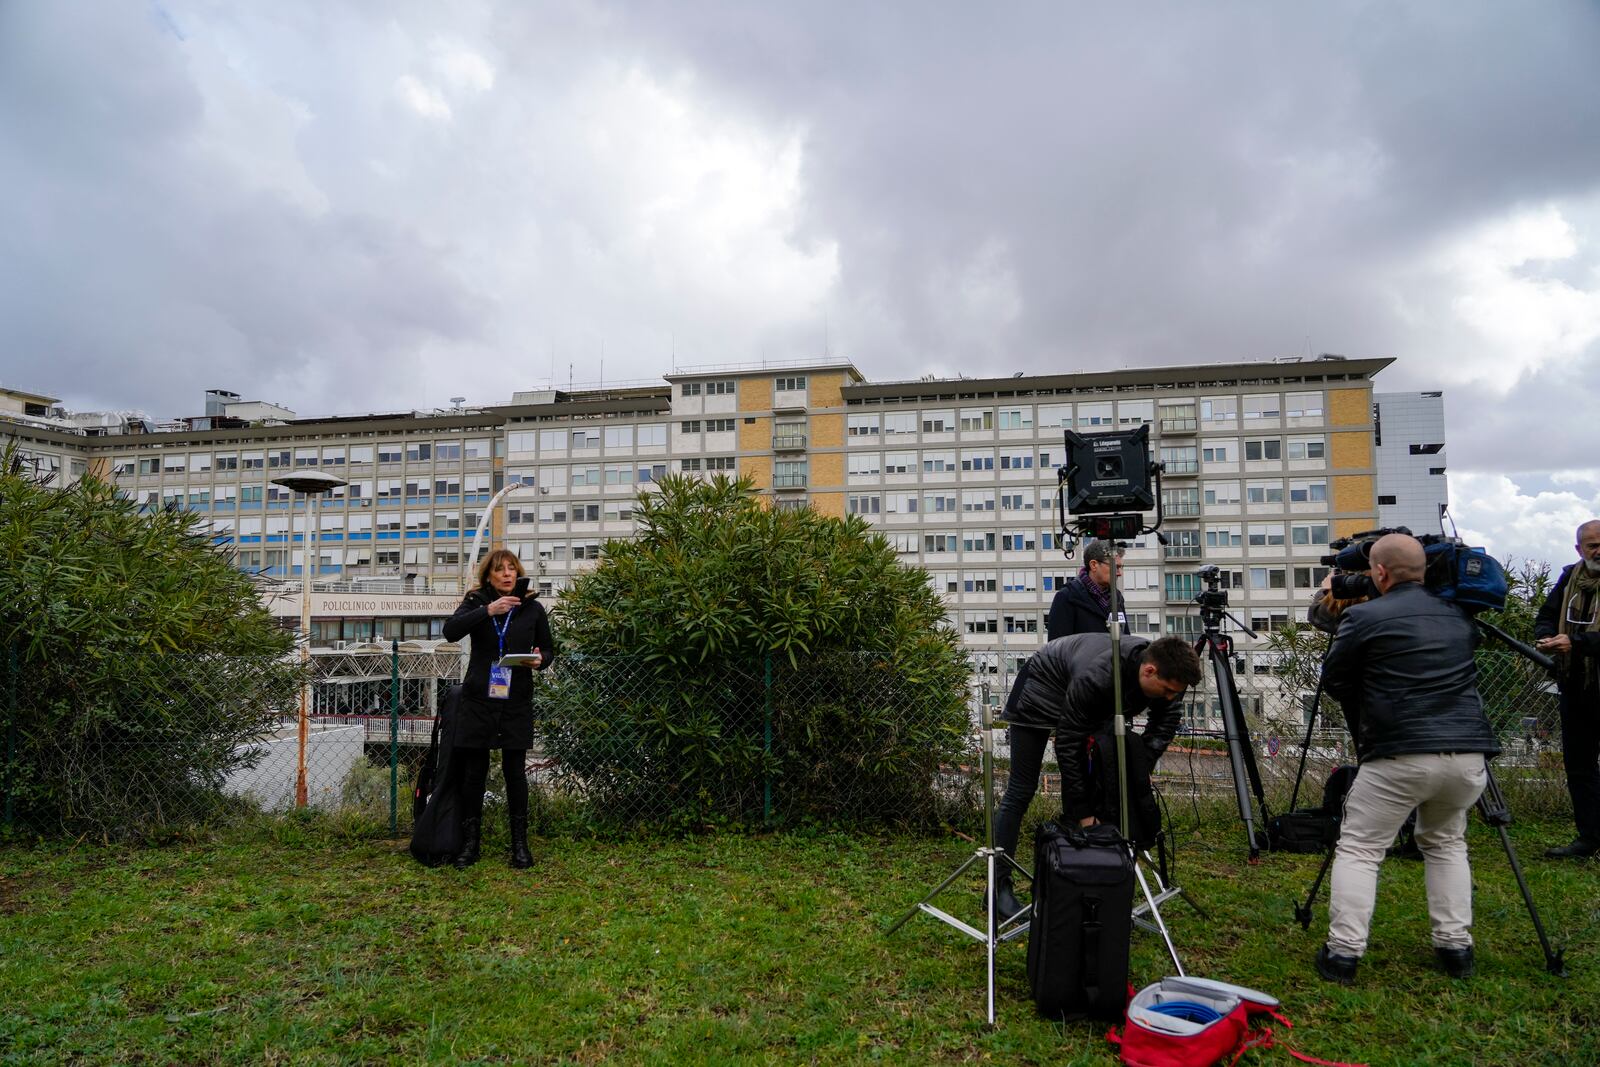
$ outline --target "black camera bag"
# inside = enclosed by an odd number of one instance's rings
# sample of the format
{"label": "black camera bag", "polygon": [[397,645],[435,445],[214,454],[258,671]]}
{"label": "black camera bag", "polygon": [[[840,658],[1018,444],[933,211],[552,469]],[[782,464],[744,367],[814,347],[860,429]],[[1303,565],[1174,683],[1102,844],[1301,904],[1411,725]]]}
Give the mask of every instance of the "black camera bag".
{"label": "black camera bag", "polygon": [[1297,809],[1271,818],[1268,825],[1270,847],[1275,851],[1294,853],[1317,853],[1325,851],[1337,842],[1344,798],[1354,778],[1356,768],[1349,766],[1339,766],[1330,775],[1324,789],[1322,804],[1318,807]]}
{"label": "black camera bag", "polygon": [[1134,873],[1131,851],[1114,825],[1064,828],[1048,821],[1036,831],[1032,910],[1026,970],[1035,1003],[1042,1016],[1121,1020],[1127,1001]]}

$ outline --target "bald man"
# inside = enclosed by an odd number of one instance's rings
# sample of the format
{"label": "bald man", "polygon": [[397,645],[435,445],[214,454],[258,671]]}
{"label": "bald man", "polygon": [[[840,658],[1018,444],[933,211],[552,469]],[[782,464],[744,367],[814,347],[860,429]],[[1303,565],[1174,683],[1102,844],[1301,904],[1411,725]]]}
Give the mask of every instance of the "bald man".
{"label": "bald man", "polygon": [[1432,596],[1422,585],[1426,557],[1422,545],[1411,536],[1390,533],[1372,547],[1370,575],[1381,596],[1345,610],[1323,668],[1324,688],[1340,702],[1355,738],[1359,770],[1347,798],[1332,870],[1329,933],[1314,962],[1320,976],[1348,985],[1367,946],[1380,864],[1411,809],[1417,809],[1415,840],[1423,855],[1433,946],[1442,969],[1453,978],[1467,978],[1473,973],[1470,868],[1464,834],[1467,815],[1488,781],[1485,757],[1500,751],[1479,697],[1473,652],[1479,636],[1469,616],[1455,604]]}
{"label": "bald man", "polygon": [[1600,656],[1600,520],[1589,520],[1576,529],[1579,561],[1566,567],[1538,613],[1534,629],[1538,649],[1553,655],[1558,665],[1563,758],[1578,836],[1570,844],[1546,850],[1547,858],[1588,858],[1600,853],[1600,677],[1596,677]]}

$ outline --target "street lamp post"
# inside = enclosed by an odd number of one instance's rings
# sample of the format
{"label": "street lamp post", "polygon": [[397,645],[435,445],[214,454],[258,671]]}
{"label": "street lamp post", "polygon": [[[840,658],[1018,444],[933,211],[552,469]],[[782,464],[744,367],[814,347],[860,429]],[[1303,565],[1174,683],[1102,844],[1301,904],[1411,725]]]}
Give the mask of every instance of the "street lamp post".
{"label": "street lamp post", "polygon": [[519,482],[511,482],[504,486],[491,500],[485,508],[474,535],[469,554],[463,562],[462,581],[463,592],[472,586],[472,570],[477,565],[478,555],[482,538],[491,520],[494,509],[504,497],[518,490],[536,490],[542,493],[548,490],[536,487],[533,483]]}
{"label": "street lamp post", "polygon": [[303,680],[297,726],[297,758],[295,804],[297,808],[304,808],[308,801],[306,762],[312,689],[310,668],[311,632],[311,578],[317,565],[316,544],[318,530],[320,497],[347,483],[345,479],[315,470],[306,470],[272,479],[273,483],[307,498],[307,530],[303,552],[300,596]]}

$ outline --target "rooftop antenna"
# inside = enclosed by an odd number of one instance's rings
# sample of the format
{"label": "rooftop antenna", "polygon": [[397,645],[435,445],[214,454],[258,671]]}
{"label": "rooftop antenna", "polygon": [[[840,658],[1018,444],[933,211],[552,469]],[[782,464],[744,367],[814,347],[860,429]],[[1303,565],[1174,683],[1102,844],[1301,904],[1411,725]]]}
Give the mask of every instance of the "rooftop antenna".
{"label": "rooftop antenna", "polygon": [[463,396],[456,396],[450,398],[453,410],[459,412],[466,398]]}

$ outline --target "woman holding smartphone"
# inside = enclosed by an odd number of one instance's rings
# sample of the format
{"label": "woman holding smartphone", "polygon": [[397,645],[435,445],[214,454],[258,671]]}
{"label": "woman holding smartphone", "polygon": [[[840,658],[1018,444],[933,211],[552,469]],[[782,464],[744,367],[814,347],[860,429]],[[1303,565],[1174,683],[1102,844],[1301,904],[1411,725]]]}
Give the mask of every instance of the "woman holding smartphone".
{"label": "woman holding smartphone", "polygon": [[[533,865],[527,844],[528,796],[525,755],[533,740],[532,671],[546,669],[555,656],[547,615],[530,589],[522,564],[513,552],[500,548],[488,554],[478,569],[478,587],[469,592],[456,612],[443,626],[443,637],[455,642],[470,634],[470,657],[459,706],[452,759],[461,770],[463,825],[463,847],[452,863],[460,870],[476,863],[480,855],[482,807],[491,749],[501,749],[511,836],[510,865],[521,870]],[[516,666],[501,661],[505,656],[522,657]]]}

